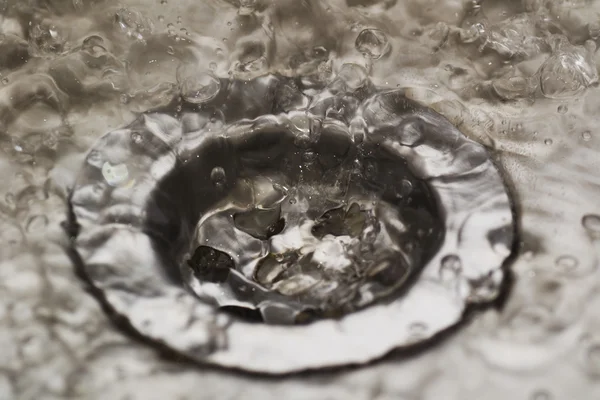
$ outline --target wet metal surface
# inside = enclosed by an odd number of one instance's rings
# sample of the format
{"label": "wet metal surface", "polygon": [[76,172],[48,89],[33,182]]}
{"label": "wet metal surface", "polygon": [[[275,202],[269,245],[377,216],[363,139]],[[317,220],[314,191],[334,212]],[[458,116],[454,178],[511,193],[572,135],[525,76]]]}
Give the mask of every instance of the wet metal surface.
{"label": "wet metal surface", "polygon": [[[571,399],[592,400],[600,397],[600,279],[598,265],[600,231],[598,109],[597,43],[600,36],[599,1],[332,0],[328,1],[205,0],[201,1],[167,0],[29,0],[0,0],[0,241],[0,399],[212,399],[216,398],[307,399]],[[167,349],[196,342],[203,363],[234,363],[274,368],[273,361],[245,352],[247,358],[225,358],[227,341],[232,313],[203,305],[180,280],[183,261],[165,270],[166,259],[154,264],[148,236],[140,235],[135,243],[120,226],[148,220],[130,207],[102,214],[105,221],[81,226],[80,234],[60,226],[68,212],[69,194],[93,167],[106,186],[88,192],[88,201],[106,193],[123,193],[122,204],[133,206],[151,193],[128,197],[130,185],[152,192],[160,175],[199,148],[195,141],[176,155],[171,137],[208,128],[218,133],[236,126],[247,133],[247,122],[269,115],[292,115],[301,109],[357,129],[350,123],[359,106],[366,110],[373,89],[402,90],[404,96],[440,114],[491,157],[513,198],[519,238],[510,268],[514,279],[509,295],[501,298],[503,307],[480,308],[442,340],[413,353],[403,351],[359,367],[275,377],[183,362]],[[105,266],[148,265],[148,274],[134,287],[132,299],[170,287],[200,318],[190,322],[202,328],[175,338],[160,352],[158,344],[124,334],[122,317],[116,325],[96,299],[109,291],[93,291],[96,284],[88,270],[76,269],[67,251],[75,245],[86,260],[81,240],[113,218],[115,229],[89,239],[119,247],[120,251],[98,254]],[[349,203],[341,213],[332,208],[317,216],[317,230],[306,233],[334,248],[359,231],[361,218],[371,212],[365,204],[358,215]],[[237,215],[232,226],[262,242],[275,238],[280,227],[269,212]],[[272,291],[292,293],[288,280],[298,275],[277,275],[278,263],[266,263],[250,278]],[[242,101],[220,97],[232,84],[265,76],[278,77],[275,81],[238,90],[252,95]],[[191,234],[177,254],[193,258],[197,242],[217,221],[198,225],[192,217]],[[470,262],[467,255],[456,258],[442,248],[437,253],[449,276]],[[103,149],[101,138],[115,139],[114,152],[94,168],[89,162],[91,149]],[[432,155],[401,145],[396,153],[416,167],[419,157]],[[207,175],[213,188],[227,184],[228,171],[222,166]],[[169,337],[167,326],[188,326],[173,314],[161,313],[172,320],[149,333]],[[319,103],[320,88],[357,94],[331,102],[327,93]],[[137,124],[152,142],[116,133]],[[264,331],[291,329],[276,315],[271,324],[257,323]],[[210,103],[227,105],[206,119],[194,117]],[[121,315],[132,305],[115,289],[109,303],[121,305]],[[142,332],[144,318],[157,313],[137,308],[134,320]],[[396,296],[412,292],[421,281],[407,279]],[[349,318],[376,310],[377,303],[344,314]],[[297,329],[334,323],[335,318],[320,318]],[[431,167],[411,170],[413,176],[439,173]],[[96,269],[103,285],[116,271]],[[361,116],[370,127],[380,121],[365,111]],[[379,358],[378,354],[362,349],[362,359]],[[85,214],[91,222],[107,208]],[[306,349],[305,362],[321,355]],[[130,179],[147,176],[146,186]],[[293,124],[306,131],[305,118]],[[414,333],[431,333],[417,324]],[[147,257],[128,262],[130,254]],[[243,307],[262,307],[254,300]],[[326,212],[335,223],[323,223]],[[161,117],[145,120],[155,110]],[[388,349],[395,341],[380,341]],[[163,116],[176,115],[176,124]],[[194,260],[210,259],[207,252]],[[117,222],[123,214],[132,220]],[[385,338],[385,328],[375,332]],[[154,311],[166,304],[157,301]]]}

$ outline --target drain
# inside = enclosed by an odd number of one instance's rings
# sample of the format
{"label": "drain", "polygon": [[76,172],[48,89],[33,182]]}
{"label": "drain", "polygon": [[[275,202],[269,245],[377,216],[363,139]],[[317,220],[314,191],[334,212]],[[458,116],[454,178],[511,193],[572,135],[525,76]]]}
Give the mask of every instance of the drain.
{"label": "drain", "polygon": [[[276,324],[292,324],[322,317],[339,317],[391,295],[420,270],[424,262],[437,250],[443,231],[435,201],[426,183],[413,175],[402,158],[376,143],[366,142],[357,145],[348,133],[325,123],[314,142],[298,146],[299,133],[289,128],[294,115],[253,121],[264,128],[246,130],[227,137],[218,132],[213,136],[209,133],[179,169],[189,181],[181,182],[179,173],[168,176],[156,187],[160,200],[175,196],[189,201],[185,208],[196,208],[196,198],[187,194],[190,186],[200,185],[213,192],[214,201],[195,209],[191,220],[184,221],[186,226],[195,226],[189,252],[180,263],[186,283],[199,298],[219,307],[242,308],[259,312],[264,322]],[[148,219],[149,232],[162,232],[163,226]],[[157,203],[154,209],[165,209],[169,203]],[[180,184],[172,185],[170,179],[178,179]],[[184,245],[170,242],[168,248]]]}
{"label": "drain", "polygon": [[[459,322],[469,304],[486,303],[498,297],[504,274],[501,267],[512,247],[514,223],[506,188],[483,147],[463,136],[440,115],[407,99],[400,90],[378,91],[367,83],[355,90],[339,84],[328,88],[304,88],[292,96],[284,78],[268,76],[247,83],[221,82],[219,93],[176,118],[163,114],[145,114],[129,126],[105,135],[89,153],[71,197],[71,208],[80,233],[73,243],[83,262],[83,272],[102,295],[104,302],[143,336],[199,362],[269,373],[286,373],[308,369],[367,362],[396,348],[420,344]],[[261,93],[278,93],[283,87],[291,100],[273,116],[278,95],[263,96],[264,104],[258,104]]]}

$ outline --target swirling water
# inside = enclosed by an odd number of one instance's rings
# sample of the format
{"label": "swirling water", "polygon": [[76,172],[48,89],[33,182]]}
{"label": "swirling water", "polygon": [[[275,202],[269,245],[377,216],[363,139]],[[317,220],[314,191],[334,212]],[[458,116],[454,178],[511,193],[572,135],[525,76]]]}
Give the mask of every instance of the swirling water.
{"label": "swirling water", "polygon": [[[591,399],[600,398],[600,325],[597,257],[600,222],[596,173],[598,166],[597,113],[598,101],[596,48],[600,32],[597,16],[600,1],[437,1],[433,0],[231,1],[85,1],[4,1],[0,2],[0,83],[1,182],[0,313],[0,396],[7,398],[230,398],[501,399]],[[520,244],[511,266],[515,281],[501,307],[482,310],[441,341],[415,354],[400,353],[364,367],[343,371],[315,371],[310,374],[280,378],[249,376],[225,370],[203,369],[161,357],[153,348],[118,331],[81,281],[65,251],[71,240],[63,227],[70,191],[101,136],[127,126],[145,111],[197,106],[215,100],[228,81],[253,79],[269,74],[306,78],[340,91],[360,91],[367,79],[379,88],[402,88],[403,95],[442,114],[471,140],[486,148],[509,186],[518,218]],[[216,131],[229,124],[235,112],[254,117],[308,107],[292,86],[241,102],[229,101],[228,108],[198,122]],[[100,159],[99,170],[109,186],[126,185],[134,171]],[[215,186],[228,184],[225,165],[207,172]],[[444,257],[444,271],[460,271],[460,260]],[[416,323],[409,328],[418,337],[428,327]],[[279,110],[262,108],[265,98],[272,98]],[[374,334],[366,343],[377,343],[386,336],[382,325],[380,337]],[[298,131],[306,132],[305,119],[294,120]],[[344,112],[334,103],[329,110],[333,118]],[[248,355],[244,364],[262,357],[258,353]],[[128,155],[116,145],[114,158]],[[145,139],[131,134],[132,143]],[[102,196],[101,190],[87,196]]]}

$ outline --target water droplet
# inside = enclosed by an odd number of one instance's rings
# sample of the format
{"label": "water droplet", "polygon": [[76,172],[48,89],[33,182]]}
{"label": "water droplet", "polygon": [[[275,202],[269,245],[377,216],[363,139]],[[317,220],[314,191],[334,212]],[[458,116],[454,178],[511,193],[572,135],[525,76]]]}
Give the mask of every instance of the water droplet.
{"label": "water droplet", "polygon": [[214,167],[211,171],[210,178],[214,185],[218,187],[221,187],[225,185],[226,181],[226,175],[225,171],[222,167],[216,166],[218,167]]}
{"label": "water droplet", "polygon": [[131,139],[135,144],[139,144],[142,143],[143,139],[142,135],[141,134],[137,132],[133,132],[131,135]]}
{"label": "water droplet", "polygon": [[457,255],[451,254],[444,256],[441,260],[439,273],[441,278],[445,280],[455,278],[461,272],[462,268],[462,263],[460,259]]}
{"label": "water droplet", "polygon": [[545,139],[544,142],[545,145],[549,146],[553,144],[553,140],[549,138],[547,139]]}
{"label": "water droplet", "polygon": [[600,216],[595,214],[587,214],[583,216],[582,220],[582,224],[587,231],[591,234],[595,236],[600,236]]}
{"label": "water droplet", "polygon": [[164,22],[165,18],[163,15],[159,15],[158,17],[158,21],[160,22]]}
{"label": "water droplet", "polygon": [[55,26],[46,24],[35,24],[30,29],[30,39],[39,50],[46,52],[59,52],[63,50],[65,40],[60,34]]}
{"label": "water droplet", "polygon": [[44,215],[37,215],[30,218],[29,219],[26,225],[26,231],[29,233],[41,233],[46,227],[48,223],[48,218]]}
{"label": "water droplet", "polygon": [[557,267],[566,272],[572,271],[573,270],[577,268],[578,264],[578,260],[574,257],[570,255],[563,255],[558,257],[555,261]]}
{"label": "water droplet", "polygon": [[404,197],[409,196],[413,189],[413,187],[412,183],[408,180],[407,179],[403,179],[401,183],[401,196]]}
{"label": "water droplet", "polygon": [[167,50],[167,54],[172,55],[176,54],[175,53],[175,51],[173,47],[172,46],[168,46]]}
{"label": "water droplet", "polygon": [[151,35],[153,28],[152,23],[138,11],[126,8],[122,8],[116,12],[114,20],[117,27],[129,37],[143,42],[147,36]]}
{"label": "water droplet", "polygon": [[568,111],[568,107],[565,105],[559,105],[557,109],[558,113],[563,114],[564,114]]}
{"label": "water droplet", "polygon": [[531,397],[531,400],[552,400],[552,396],[548,391],[544,390],[538,390],[534,392]]}
{"label": "water droplet", "polygon": [[485,26],[480,23],[475,23],[468,28],[460,31],[460,38],[463,43],[472,43],[474,42],[486,34]]}
{"label": "water droplet", "polygon": [[8,78],[4,77],[6,78],[2,78],[1,82],[3,83],[1,84],[7,85],[9,82]]}
{"label": "water droplet", "polygon": [[183,99],[190,103],[197,104],[208,102],[216,97],[221,88],[219,79],[210,72],[204,72],[197,74],[180,76],[180,89]]}
{"label": "water droplet", "polygon": [[530,93],[531,89],[530,84],[528,79],[521,77],[511,77],[509,78],[500,78],[493,81],[492,86],[496,94],[501,98],[507,100],[513,100],[519,98],[526,97]]}
{"label": "water droplet", "polygon": [[584,141],[588,141],[591,140],[591,132],[589,131],[584,131],[581,136]]}
{"label": "water droplet", "polygon": [[421,322],[415,322],[411,324],[410,323],[409,329],[412,334],[423,334],[425,333],[427,329],[427,325]]}
{"label": "water droplet", "polygon": [[595,68],[586,60],[585,56],[573,48],[566,52],[560,52],[548,58],[540,69],[540,76],[541,90],[545,97],[559,99],[573,97],[590,85],[598,80],[598,76]]}
{"label": "water droplet", "polygon": [[349,92],[353,92],[364,86],[365,86],[368,76],[367,71],[362,67],[356,64],[351,63],[347,63],[342,65],[337,77],[332,84],[333,87],[337,86],[336,83],[342,83],[343,87],[338,89],[345,90]]}
{"label": "water droplet", "polygon": [[384,32],[378,29],[366,29],[361,31],[357,37],[355,42],[355,46],[357,50],[367,57],[374,59],[378,59],[387,54],[392,49]]}
{"label": "water droplet", "polygon": [[294,115],[289,119],[290,123],[288,126],[289,130],[296,135],[294,142],[296,146],[303,148],[307,147],[317,139],[317,135],[313,131],[312,121],[307,115],[303,114],[297,114],[299,115]]}
{"label": "water droplet", "polygon": [[129,172],[126,164],[113,165],[107,161],[102,165],[102,175],[109,185],[114,186],[118,186],[126,182],[129,177]]}

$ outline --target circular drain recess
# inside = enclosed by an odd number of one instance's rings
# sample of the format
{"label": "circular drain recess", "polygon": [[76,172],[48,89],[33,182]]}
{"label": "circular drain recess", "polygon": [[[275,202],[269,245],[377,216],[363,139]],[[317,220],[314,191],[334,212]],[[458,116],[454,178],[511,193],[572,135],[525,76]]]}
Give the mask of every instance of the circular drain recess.
{"label": "circular drain recess", "polygon": [[[369,85],[300,90],[284,78],[269,75],[246,83],[221,81],[217,95],[174,118],[165,113],[144,114],[129,126],[106,134],[89,153],[71,195],[71,228],[78,233],[73,241],[83,274],[110,309],[143,337],[198,362],[274,374],[368,362],[396,349],[420,344],[458,323],[469,305],[489,303],[499,295],[504,275],[502,267],[512,248],[514,225],[508,194],[500,176],[483,147],[465,137],[442,116],[406,98],[401,90],[379,91]],[[277,110],[282,98],[269,94],[286,89],[287,109]]]}

